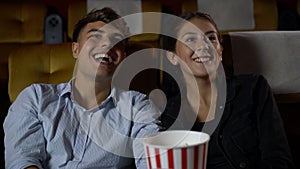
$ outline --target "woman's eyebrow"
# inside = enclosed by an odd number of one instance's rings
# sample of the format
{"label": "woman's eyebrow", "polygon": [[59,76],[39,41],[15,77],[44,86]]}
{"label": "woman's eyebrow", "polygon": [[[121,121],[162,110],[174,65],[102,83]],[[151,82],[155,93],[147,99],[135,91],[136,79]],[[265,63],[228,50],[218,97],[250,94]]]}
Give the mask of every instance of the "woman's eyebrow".
{"label": "woman's eyebrow", "polygon": [[[181,36],[181,38],[188,35],[194,35],[198,33],[192,32],[188,32],[184,34]],[[204,33],[205,35],[212,34],[217,34],[217,32],[213,30],[209,31],[208,31]]]}
{"label": "woman's eyebrow", "polygon": [[217,35],[217,32],[212,30],[210,31],[205,32],[205,35],[216,33]]}
{"label": "woman's eyebrow", "polygon": [[196,35],[198,33],[192,32],[188,32],[179,37],[181,38],[188,35]]}

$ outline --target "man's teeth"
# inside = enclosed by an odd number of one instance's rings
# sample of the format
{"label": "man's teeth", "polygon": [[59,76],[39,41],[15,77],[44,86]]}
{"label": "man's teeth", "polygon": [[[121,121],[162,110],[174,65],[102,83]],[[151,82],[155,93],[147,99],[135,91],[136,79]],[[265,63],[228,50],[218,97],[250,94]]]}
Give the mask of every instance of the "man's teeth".
{"label": "man's teeth", "polygon": [[101,60],[99,59],[104,60],[105,60],[109,62],[112,62],[111,56],[110,58],[107,54],[98,54],[94,56],[96,58],[94,59]]}
{"label": "man's teeth", "polygon": [[95,57],[95,59],[104,58],[109,58],[107,54],[96,54]]}
{"label": "man's teeth", "polygon": [[199,62],[205,62],[210,61],[210,58],[206,57],[199,57],[195,59],[194,60],[194,61]]}

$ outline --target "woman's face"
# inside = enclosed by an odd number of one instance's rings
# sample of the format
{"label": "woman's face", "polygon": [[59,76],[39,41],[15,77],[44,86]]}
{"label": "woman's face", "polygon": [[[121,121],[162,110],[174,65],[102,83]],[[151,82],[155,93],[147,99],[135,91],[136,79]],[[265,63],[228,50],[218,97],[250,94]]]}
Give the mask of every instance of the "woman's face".
{"label": "woman's face", "polygon": [[[222,47],[219,41],[217,31],[213,24],[209,21],[205,19],[201,18],[193,18],[188,21],[194,25],[194,26],[188,23],[184,23],[179,30],[176,43],[175,54],[189,67],[192,72],[193,76],[198,77],[208,77],[212,74],[215,73],[218,67],[221,60],[222,54]],[[182,71],[190,72],[185,69],[181,64]]]}

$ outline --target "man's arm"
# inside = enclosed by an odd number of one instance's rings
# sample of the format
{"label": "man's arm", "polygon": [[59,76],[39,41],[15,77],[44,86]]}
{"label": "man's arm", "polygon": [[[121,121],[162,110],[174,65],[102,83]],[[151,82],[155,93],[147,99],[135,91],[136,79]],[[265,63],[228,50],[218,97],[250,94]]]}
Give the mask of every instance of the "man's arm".
{"label": "man's arm", "polygon": [[5,146],[5,163],[7,169],[14,168],[25,168],[29,166],[37,166],[38,168],[42,168],[40,162],[44,160],[46,155],[43,130],[41,121],[39,120],[38,115],[39,108],[38,103],[37,95],[32,85],[21,92],[17,99],[14,102],[9,109],[9,111],[3,125],[4,130],[5,134],[4,142]]}
{"label": "man's arm", "polygon": [[161,113],[158,108],[154,105],[154,103],[149,100],[145,96],[145,98],[141,97],[140,100],[136,101],[135,109],[133,109],[138,111],[134,112],[135,116],[134,118],[134,122],[136,122],[133,127],[132,137],[135,138],[133,142],[133,149],[135,160],[135,162],[137,169],[143,168],[147,168],[146,156],[145,155],[142,140],[145,136],[156,133],[160,130],[160,122],[158,119]]}

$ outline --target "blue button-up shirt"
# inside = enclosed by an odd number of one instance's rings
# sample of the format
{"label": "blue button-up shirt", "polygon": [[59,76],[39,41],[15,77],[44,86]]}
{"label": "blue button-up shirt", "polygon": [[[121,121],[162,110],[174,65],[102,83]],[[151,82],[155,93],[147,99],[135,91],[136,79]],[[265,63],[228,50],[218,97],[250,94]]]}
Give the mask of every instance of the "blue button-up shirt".
{"label": "blue button-up shirt", "polygon": [[71,82],[56,85],[50,84],[33,84],[21,92],[10,108],[4,123],[5,139],[5,152],[6,168],[11,169],[20,169],[29,166],[34,165],[40,168],[64,169],[87,168],[95,168],[99,169],[106,168],[125,168],[135,164],[137,168],[147,168],[142,143],[142,138],[159,130],[156,119],[159,117],[160,113],[147,98],[145,95],[134,91],[124,91],[113,88],[108,98],[97,107],[87,110],[75,102],[72,98],[72,80]]}

